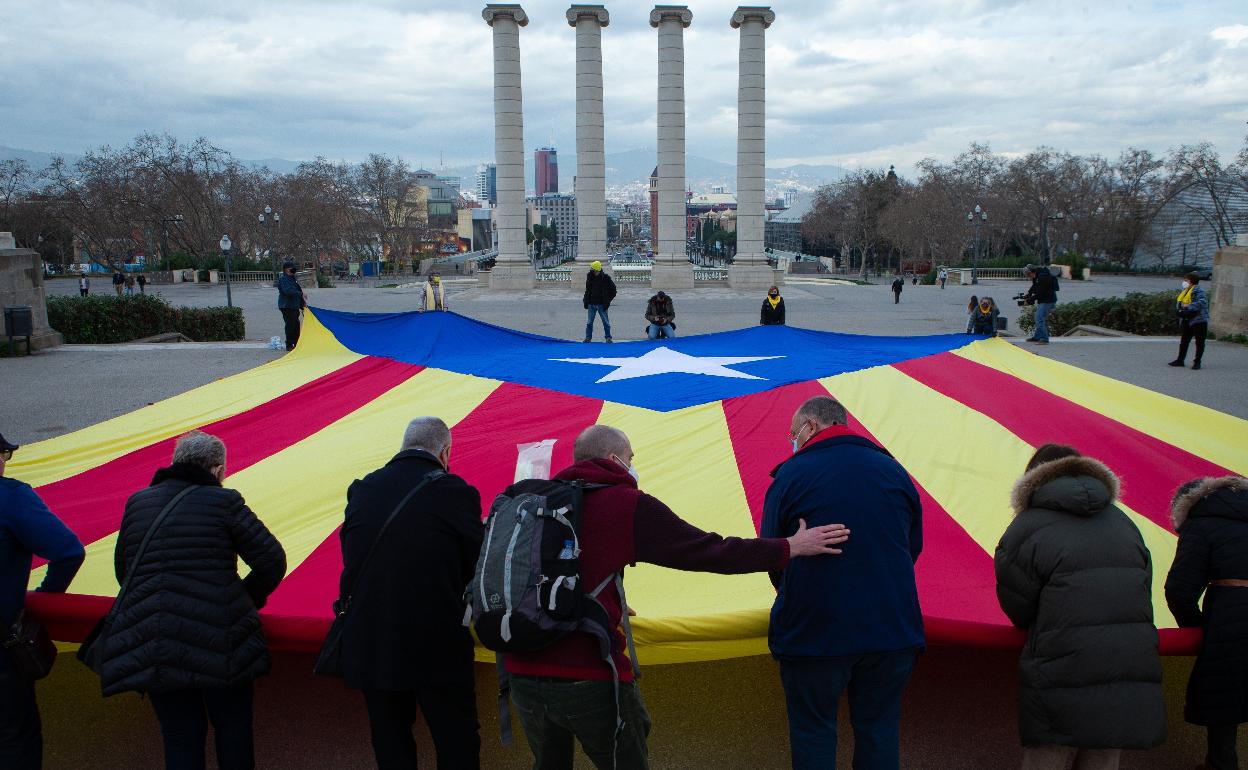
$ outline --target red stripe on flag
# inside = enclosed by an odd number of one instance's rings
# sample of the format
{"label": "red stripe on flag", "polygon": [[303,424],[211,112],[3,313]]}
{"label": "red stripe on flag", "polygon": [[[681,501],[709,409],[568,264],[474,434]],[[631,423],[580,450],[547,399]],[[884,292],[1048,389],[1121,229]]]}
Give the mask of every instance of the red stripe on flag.
{"label": "red stripe on flag", "polygon": [[[571,464],[574,440],[581,430],[595,422],[601,411],[602,401],[516,384],[504,383],[452,429],[451,471],[459,475],[480,491],[484,515],[496,496],[513,482],[517,455],[516,445],[554,439],[551,470],[552,475]],[[323,621],[331,616],[331,604],[337,594],[343,558],[336,528],[311,554],[290,573],[269,600],[264,614],[284,622],[309,619],[309,629],[323,633]]]}
{"label": "red stripe on flag", "polygon": [[[227,472],[236,473],[310,436],[366,404],[421,371],[423,367],[368,356],[314,380],[261,405],[199,428],[221,439],[227,446]],[[169,464],[177,436],[147,446],[63,480],[39,487],[40,497],[87,544],[118,530],[126,501],[132,493],[149,484],[155,470]]]}
{"label": "red stripe on flag", "polygon": [[[963,622],[987,623],[997,627],[1008,622],[995,599],[995,575],[992,559],[916,480],[924,515],[924,550],[915,567],[921,606],[926,616]],[[764,497],[771,482],[770,471],[792,453],[787,434],[791,416],[803,402],[813,396],[829,394],[818,381],[809,381],[750,395],[724,400],[723,405],[742,482],[757,530],[761,524]],[[851,415],[850,427],[879,444],[874,436]]]}
{"label": "red stripe on flag", "polygon": [[1231,475],[1229,471],[1202,458],[1018,378],[951,353],[944,353],[894,364],[897,369],[930,388],[989,417],[1034,447],[1051,442],[1070,444],[1083,453],[1107,464],[1122,480],[1121,499],[1134,510],[1169,531],[1169,504],[1174,490],[1184,482],[1198,477]]}

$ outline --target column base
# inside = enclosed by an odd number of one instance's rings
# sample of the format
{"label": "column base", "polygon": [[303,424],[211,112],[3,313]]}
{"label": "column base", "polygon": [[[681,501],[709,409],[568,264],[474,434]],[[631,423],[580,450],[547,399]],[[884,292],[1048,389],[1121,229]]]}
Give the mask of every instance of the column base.
{"label": "column base", "polygon": [[530,265],[525,264],[511,265],[496,264],[489,274],[489,290],[515,290],[534,289],[536,282],[535,269]]}
{"label": "column base", "polygon": [[[8,351],[8,356],[14,356],[16,351],[20,351],[19,355],[25,355],[36,351],[60,346],[64,343],[62,333],[51,330],[45,330],[31,335],[29,339],[30,345],[29,351],[26,346],[26,338],[22,337],[13,338],[14,349]],[[8,337],[0,336],[0,344],[7,345],[9,341]]]}
{"label": "column base", "polygon": [[733,265],[729,266],[727,271],[729,287],[737,290],[758,291],[765,292],[775,281],[776,270],[765,264]]}
{"label": "column base", "polygon": [[691,264],[678,265],[654,263],[651,268],[651,288],[667,291],[685,289],[692,289],[694,286],[693,269]]}

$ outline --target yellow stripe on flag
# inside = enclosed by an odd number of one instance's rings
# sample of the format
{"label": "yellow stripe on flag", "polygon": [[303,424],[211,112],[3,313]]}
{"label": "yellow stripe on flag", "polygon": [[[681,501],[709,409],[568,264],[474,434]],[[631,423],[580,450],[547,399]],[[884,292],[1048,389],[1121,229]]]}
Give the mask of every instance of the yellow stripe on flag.
{"label": "yellow stripe on flag", "polygon": [[[1013,517],[1010,501],[1011,493],[1035,448],[990,418],[934,390],[888,365],[820,380],[820,381],[888,450],[990,556]],[[1173,534],[1118,502],[1140,531],[1153,559],[1153,605],[1158,627],[1176,626],[1164,599],[1163,585],[1178,542]]]}
{"label": "yellow stripe on flag", "polygon": [[[631,442],[642,490],[664,502],[681,518],[702,529],[726,536],[756,537],[753,521],[740,479],[723,408],[718,401],[667,413],[609,402],[604,405],[597,422],[624,430]],[[640,563],[626,572],[626,588],[629,604],[639,612],[633,627],[642,664],[670,663],[765,654],[768,613],[775,594],[765,573],[726,576],[676,570]]]}
{"label": "yellow stripe on flag", "polygon": [[1241,475],[1248,475],[1248,421],[1199,405],[1097,374],[1025,351],[1001,339],[991,339],[977,342],[953,352],[973,361],[1009,374],[1230,470]]}
{"label": "yellow stripe on flag", "polygon": [[235,415],[260,405],[364,357],[345,349],[309,311],[297,350],[279,359],[228,378],[213,382],[132,412],[59,437],[26,445],[14,456],[7,473],[35,487],[62,480],[151,444],[183,433],[196,427]]}

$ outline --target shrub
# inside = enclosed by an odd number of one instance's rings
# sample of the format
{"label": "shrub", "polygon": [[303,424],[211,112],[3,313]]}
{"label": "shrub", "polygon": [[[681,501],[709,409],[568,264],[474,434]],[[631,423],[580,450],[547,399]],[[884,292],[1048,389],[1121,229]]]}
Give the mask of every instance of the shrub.
{"label": "shrub", "polygon": [[50,325],[64,336],[65,342],[72,344],[104,344],[126,342],[168,332],[179,332],[196,341],[222,341],[243,339],[245,326],[241,308],[174,308],[158,296],[144,295],[122,297],[95,295],[86,297],[60,296],[48,298],[47,305]]}
{"label": "shrub", "polygon": [[[1129,293],[1125,297],[1097,298],[1066,304],[1058,304],[1048,316],[1048,324],[1051,335],[1058,336],[1080,325],[1094,325],[1140,335],[1173,335],[1179,333],[1179,322],[1175,307],[1176,292],[1167,291],[1155,293]],[[1022,308],[1018,324],[1027,333],[1034,329],[1035,305]]]}
{"label": "shrub", "polygon": [[938,276],[938,270],[933,266],[923,277],[921,280],[921,284],[926,285],[933,285],[937,282]]}
{"label": "shrub", "polygon": [[317,288],[334,288],[335,284],[330,276],[318,270],[316,273],[317,284]]}

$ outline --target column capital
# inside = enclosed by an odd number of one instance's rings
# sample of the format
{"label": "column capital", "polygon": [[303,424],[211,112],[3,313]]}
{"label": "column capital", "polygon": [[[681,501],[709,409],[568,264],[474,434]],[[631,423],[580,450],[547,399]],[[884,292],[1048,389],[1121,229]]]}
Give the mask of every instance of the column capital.
{"label": "column capital", "polygon": [[526,26],[528,22],[528,18],[521,6],[518,4],[488,4],[482,11],[482,18],[492,27],[497,17],[506,17],[511,18],[516,22],[518,26]]}
{"label": "column capital", "polygon": [[652,27],[658,27],[660,23],[666,20],[676,20],[680,22],[682,26],[686,28],[690,26],[693,17],[691,12],[687,6],[679,5],[656,5],[650,15],[650,23]]}
{"label": "column capital", "polygon": [[580,18],[588,17],[595,18],[600,27],[606,27],[609,23],[609,14],[604,5],[588,5],[574,4],[566,11],[566,17],[570,26],[575,27]]}
{"label": "column capital", "polygon": [[762,22],[764,29],[768,28],[775,20],[775,14],[769,6],[739,6],[733,14],[730,21],[731,27],[735,29],[741,27],[747,20],[758,20]]}

